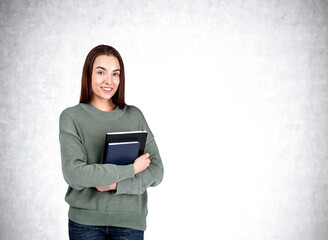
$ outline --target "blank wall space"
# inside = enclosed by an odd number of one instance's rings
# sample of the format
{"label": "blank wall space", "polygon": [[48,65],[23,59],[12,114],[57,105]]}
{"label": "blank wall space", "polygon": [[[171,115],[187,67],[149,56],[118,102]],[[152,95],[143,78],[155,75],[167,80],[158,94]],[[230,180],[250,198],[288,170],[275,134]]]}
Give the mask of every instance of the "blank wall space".
{"label": "blank wall space", "polygon": [[2,182],[0,189],[0,231],[1,239],[67,239],[67,204],[63,201],[67,186],[61,172],[58,133],[58,121],[61,111],[78,103],[82,68],[87,53],[98,44],[113,45],[122,55],[126,70],[126,101],[142,110],[155,136],[165,167],[164,180],[160,186],[149,190],[149,212],[146,239],[250,239],[254,240],[289,239],[326,239],[327,233],[327,142],[328,92],[327,69],[327,4],[322,1],[291,1],[287,2],[267,1],[191,1],[187,2],[173,1],[99,1],[67,1],[60,3],[53,1],[32,2],[2,1],[0,5],[1,17],[1,59],[0,74],[1,117],[0,174]]}

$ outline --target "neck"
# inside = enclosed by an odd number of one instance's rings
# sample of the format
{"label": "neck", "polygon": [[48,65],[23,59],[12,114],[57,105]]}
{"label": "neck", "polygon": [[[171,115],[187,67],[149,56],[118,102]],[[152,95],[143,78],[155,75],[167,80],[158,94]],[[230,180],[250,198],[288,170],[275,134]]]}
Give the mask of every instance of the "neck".
{"label": "neck", "polygon": [[116,107],[116,105],[112,102],[111,98],[110,100],[100,100],[94,99],[92,100],[91,100],[90,104],[91,104],[98,109],[102,111],[106,111],[106,112],[114,110]]}

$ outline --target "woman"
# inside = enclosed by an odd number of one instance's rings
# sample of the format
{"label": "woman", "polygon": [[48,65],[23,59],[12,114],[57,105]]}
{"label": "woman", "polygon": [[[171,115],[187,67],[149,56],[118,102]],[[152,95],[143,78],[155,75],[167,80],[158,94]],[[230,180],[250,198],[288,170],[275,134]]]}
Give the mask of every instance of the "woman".
{"label": "woman", "polygon": [[[143,235],[146,228],[147,204],[147,188],[158,185],[163,179],[163,167],[159,152],[152,133],[141,111],[133,106],[126,105],[124,99],[124,92],[125,82],[123,61],[119,53],[112,46],[100,45],[91,50],[86,58],[83,69],[80,104],[66,109],[60,114],[60,143],[63,175],[69,186],[65,198],[66,202],[70,205],[69,212],[69,233],[70,239],[135,239],[143,239]],[[109,132],[133,131],[136,130],[146,130],[148,134],[144,154],[136,159],[132,164],[121,166],[109,164],[101,164],[103,158],[105,135]]]}

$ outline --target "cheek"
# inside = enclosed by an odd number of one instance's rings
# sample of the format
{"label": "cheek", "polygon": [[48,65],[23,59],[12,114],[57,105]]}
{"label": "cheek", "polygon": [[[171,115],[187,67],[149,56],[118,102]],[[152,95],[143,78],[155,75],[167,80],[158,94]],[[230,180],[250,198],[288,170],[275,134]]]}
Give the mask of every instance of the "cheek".
{"label": "cheek", "polygon": [[113,81],[116,86],[118,87],[120,83],[120,79],[114,79],[114,81]]}
{"label": "cheek", "polygon": [[95,86],[101,84],[102,82],[102,81],[101,77],[97,76],[94,76],[93,74],[92,78],[91,82],[93,83],[91,84]]}

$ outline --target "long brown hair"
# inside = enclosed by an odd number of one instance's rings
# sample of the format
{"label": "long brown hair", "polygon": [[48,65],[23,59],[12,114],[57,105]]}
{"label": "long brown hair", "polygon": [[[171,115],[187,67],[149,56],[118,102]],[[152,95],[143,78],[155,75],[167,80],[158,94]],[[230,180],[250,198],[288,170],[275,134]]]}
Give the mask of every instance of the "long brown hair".
{"label": "long brown hair", "polygon": [[82,75],[81,92],[80,99],[80,103],[90,103],[93,95],[92,86],[91,84],[92,72],[95,59],[100,55],[114,56],[118,59],[120,66],[120,81],[118,89],[112,98],[113,103],[117,105],[119,108],[123,108],[125,105],[125,81],[124,66],[123,61],[118,51],[114,48],[110,46],[104,45],[99,45],[91,50],[87,56],[84,65]]}

